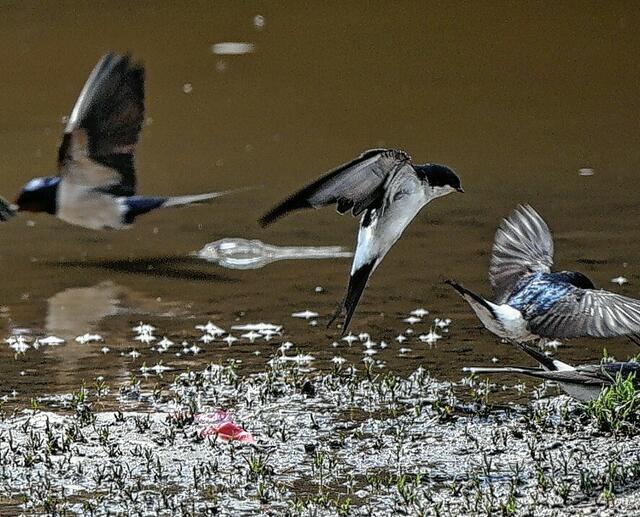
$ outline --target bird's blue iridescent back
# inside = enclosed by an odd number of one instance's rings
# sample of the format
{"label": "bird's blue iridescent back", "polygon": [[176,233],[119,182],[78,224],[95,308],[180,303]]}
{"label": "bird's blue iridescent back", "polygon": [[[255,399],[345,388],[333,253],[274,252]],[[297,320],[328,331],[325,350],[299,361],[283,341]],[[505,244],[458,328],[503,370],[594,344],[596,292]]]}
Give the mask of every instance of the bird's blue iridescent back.
{"label": "bird's blue iridescent back", "polygon": [[537,273],[526,276],[517,283],[506,303],[510,306],[520,311],[526,320],[543,314],[552,309],[555,304],[568,295],[578,293],[581,288],[594,288],[589,279],[578,273],[568,272],[560,272],[556,273]]}

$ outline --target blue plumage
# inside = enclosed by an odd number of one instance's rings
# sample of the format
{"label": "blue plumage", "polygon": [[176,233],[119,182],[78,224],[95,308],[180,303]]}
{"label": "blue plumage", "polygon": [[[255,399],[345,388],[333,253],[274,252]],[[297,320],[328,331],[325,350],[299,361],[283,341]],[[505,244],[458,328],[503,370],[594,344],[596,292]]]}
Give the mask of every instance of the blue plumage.
{"label": "blue plumage", "polygon": [[586,336],[598,338],[606,338],[624,335],[630,336],[635,342],[635,336],[640,336],[640,300],[596,288],[591,280],[582,273],[571,271],[552,272],[553,258],[553,240],[548,226],[535,210],[528,205],[518,207],[497,229],[491,258],[490,279],[494,288],[495,302],[490,301],[452,281],[447,281],[468,303],[487,329],[502,338],[521,343],[543,338],[558,339],[568,339]]}
{"label": "blue plumage", "polygon": [[21,211],[44,212],[54,215],[57,210],[57,196],[58,188],[61,178],[56,176],[49,177],[35,178],[29,181],[23,188],[15,202]]}
{"label": "blue plumage", "polygon": [[516,284],[512,294],[508,299],[506,303],[510,306],[522,312],[525,319],[527,319],[541,315],[553,308],[556,303],[567,295],[577,290],[575,286],[568,282],[559,273],[538,273],[526,277],[522,279]]}

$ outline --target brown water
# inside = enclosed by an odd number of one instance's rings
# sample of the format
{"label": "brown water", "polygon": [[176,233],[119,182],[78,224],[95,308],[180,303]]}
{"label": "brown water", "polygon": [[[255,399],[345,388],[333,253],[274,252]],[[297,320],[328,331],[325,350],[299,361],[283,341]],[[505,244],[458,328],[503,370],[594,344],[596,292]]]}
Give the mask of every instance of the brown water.
{"label": "brown water", "polygon": [[[224,198],[214,205],[148,215],[130,232],[96,233],[69,226],[48,216],[21,217],[1,227],[0,337],[22,328],[35,335],[57,334],[72,341],[15,356],[8,346],[0,344],[0,397],[16,389],[18,398],[68,391],[101,375],[116,381],[160,360],[177,369],[235,357],[260,366],[276,348],[271,342],[241,343],[230,348],[210,343],[195,357],[161,356],[133,340],[132,324],[144,319],[174,339],[199,337],[193,326],[211,319],[226,329],[236,321],[269,321],[285,325],[285,338],[316,357],[320,368],[336,353],[359,362],[362,346],[331,348],[339,332],[289,317],[292,312],[308,308],[328,316],[343,293],[349,260],[274,263],[259,271],[231,271],[187,258],[190,252],[223,237],[257,238],[278,245],[353,245],[357,221],[329,210],[296,214],[263,231],[255,222],[261,213],[291,190],[370,147],[404,147],[418,162],[439,161],[457,169],[467,193],[437,200],[417,217],[374,276],[351,326],[391,345],[376,356],[396,371],[411,371],[420,363],[443,378],[458,378],[463,364],[487,364],[494,355],[504,363],[524,360],[480,328],[467,307],[441,281],[451,276],[487,293],[488,254],[496,224],[519,202],[529,202],[541,212],[555,233],[557,266],[588,272],[599,285],[639,296],[637,179],[640,166],[640,61],[640,13],[635,4],[625,2],[544,4],[360,3],[188,2],[4,2],[0,7],[0,60],[4,69],[0,89],[0,192],[9,198],[31,177],[52,173],[62,125],[89,71],[105,50],[130,51],[146,63],[149,126],[144,129],[137,160],[141,193],[175,194],[263,185],[265,189]],[[410,339],[408,357],[400,358],[394,337],[408,326],[400,320],[419,305],[453,320],[449,337],[432,347]],[[563,359],[581,361],[599,358],[602,343],[581,341],[560,352]],[[238,56],[215,56],[210,45],[225,41],[252,42],[256,52]],[[77,345],[72,337],[90,331],[99,332],[112,352],[101,354],[102,344]],[[621,339],[606,346],[619,358],[638,351]],[[621,289],[609,282],[621,273],[632,282]],[[138,360],[118,354],[134,347],[143,354]],[[594,168],[593,177],[578,176],[582,167]],[[256,14],[265,17],[261,31],[253,25]],[[428,331],[431,320],[428,316],[415,333]]]}

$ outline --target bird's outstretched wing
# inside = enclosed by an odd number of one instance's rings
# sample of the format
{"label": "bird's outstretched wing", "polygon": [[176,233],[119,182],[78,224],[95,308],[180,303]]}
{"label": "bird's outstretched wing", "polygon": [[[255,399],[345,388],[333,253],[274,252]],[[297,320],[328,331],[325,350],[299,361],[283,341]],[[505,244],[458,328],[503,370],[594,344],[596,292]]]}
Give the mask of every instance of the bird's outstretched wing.
{"label": "bird's outstretched wing", "polygon": [[265,226],[292,211],[304,208],[318,208],[337,203],[337,209],[339,213],[343,214],[351,210],[354,216],[358,216],[366,209],[380,203],[384,195],[384,186],[388,176],[411,160],[409,155],[402,151],[387,149],[374,149],[365,152],[351,162],[341,165],[289,197],[263,216],[259,221],[261,225]]}
{"label": "bird's outstretched wing", "polygon": [[539,336],[562,339],[587,336],[600,338],[640,334],[640,301],[604,290],[581,289],[576,287],[569,292],[544,313],[529,319],[528,324],[530,330]]}
{"label": "bird's outstretched wing", "polygon": [[6,221],[10,219],[16,215],[16,211],[12,205],[4,199],[0,197],[0,221],[2,222]]}
{"label": "bird's outstretched wing", "polygon": [[58,172],[65,182],[85,187],[96,188],[114,195],[125,196],[135,195],[136,181],[134,162],[135,149],[144,120],[144,69],[142,65],[131,63],[129,56],[121,56],[110,53],[102,57],[91,73],[78,98],[67,123],[58,155]]}
{"label": "bird's outstretched wing", "polygon": [[536,272],[549,272],[553,262],[554,245],[550,231],[547,225],[538,213],[530,205],[519,205],[502,223],[496,233],[492,253],[489,276],[497,303],[503,303],[506,299],[516,283],[522,276]]}

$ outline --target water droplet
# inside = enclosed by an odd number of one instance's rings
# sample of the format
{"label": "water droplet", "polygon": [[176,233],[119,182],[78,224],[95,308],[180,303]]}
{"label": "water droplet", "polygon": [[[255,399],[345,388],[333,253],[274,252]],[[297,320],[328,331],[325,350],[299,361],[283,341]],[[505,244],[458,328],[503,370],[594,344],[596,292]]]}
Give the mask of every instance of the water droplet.
{"label": "water droplet", "polygon": [[253,19],[253,24],[256,30],[260,30],[264,29],[266,21],[264,16],[262,15],[255,15]]}

